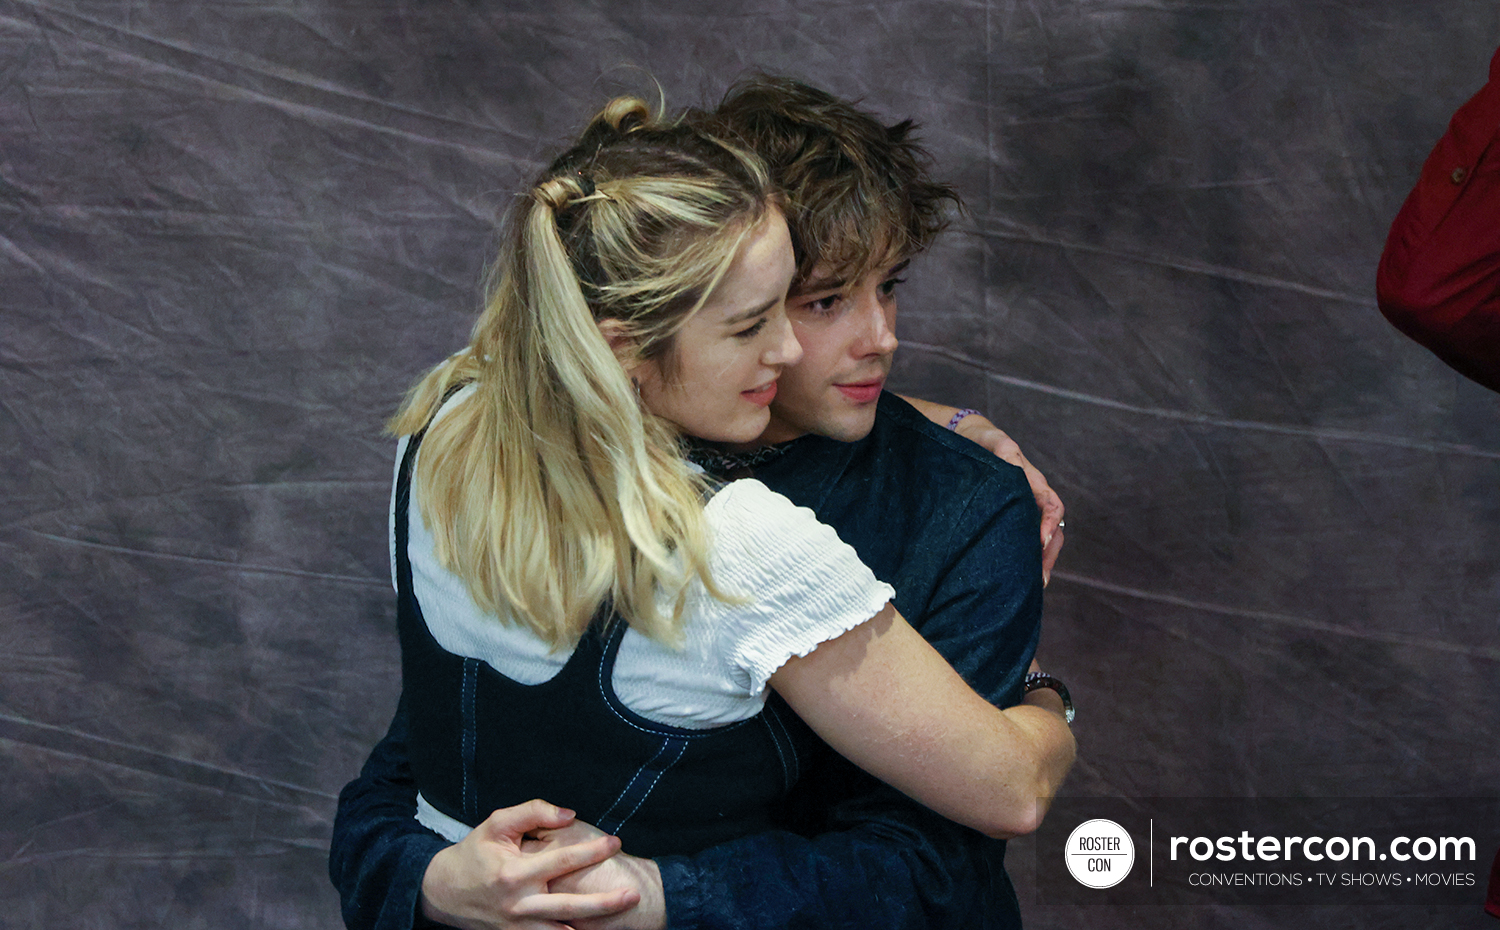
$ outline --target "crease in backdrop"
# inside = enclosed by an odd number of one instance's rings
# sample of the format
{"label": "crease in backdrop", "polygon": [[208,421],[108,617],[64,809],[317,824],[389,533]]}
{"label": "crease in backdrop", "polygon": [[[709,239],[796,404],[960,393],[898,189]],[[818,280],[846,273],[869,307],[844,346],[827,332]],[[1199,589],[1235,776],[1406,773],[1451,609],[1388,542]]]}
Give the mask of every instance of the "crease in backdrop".
{"label": "crease in backdrop", "polygon": [[[1500,12],[1486,2],[973,2],[543,5],[107,2],[0,0],[0,468],[0,777],[0,893],[3,927],[333,927],[339,916],[323,865],[335,796],[383,730],[400,684],[387,559],[386,505],[393,447],[381,428],[407,384],[462,341],[478,304],[478,277],[511,194],[609,93],[661,84],[671,105],[706,103],[752,67],[794,74],[898,118],[911,115],[970,207],[903,288],[896,389],[984,410],[1016,438],[1068,503],[1068,543],[1048,594],[1042,655],[1075,692],[1081,755],[1071,791],[1132,796],[1494,796],[1499,788],[1500,399],[1457,376],[1386,325],[1374,307],[1373,274],[1387,226],[1452,111],[1480,85],[1500,33]],[[1419,908],[1072,909],[1026,905],[1029,857],[1023,840],[1009,857],[1030,927],[1483,927],[1480,915]]]}

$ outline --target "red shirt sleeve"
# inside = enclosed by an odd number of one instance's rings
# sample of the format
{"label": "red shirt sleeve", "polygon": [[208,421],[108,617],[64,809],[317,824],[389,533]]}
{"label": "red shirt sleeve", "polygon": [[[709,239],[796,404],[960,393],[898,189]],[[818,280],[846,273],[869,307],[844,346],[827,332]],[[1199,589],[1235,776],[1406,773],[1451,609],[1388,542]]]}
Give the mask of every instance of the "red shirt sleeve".
{"label": "red shirt sleeve", "polygon": [[1393,223],[1377,273],[1377,294],[1381,312],[1399,329],[1435,353],[1454,369],[1491,389],[1500,391],[1500,143],[1500,53],[1498,49],[1491,63],[1489,83],[1454,115],[1447,132],[1425,162],[1420,179]]}
{"label": "red shirt sleeve", "polygon": [[1500,850],[1498,848],[1491,872],[1487,891],[1486,912],[1495,918],[1500,918]]}

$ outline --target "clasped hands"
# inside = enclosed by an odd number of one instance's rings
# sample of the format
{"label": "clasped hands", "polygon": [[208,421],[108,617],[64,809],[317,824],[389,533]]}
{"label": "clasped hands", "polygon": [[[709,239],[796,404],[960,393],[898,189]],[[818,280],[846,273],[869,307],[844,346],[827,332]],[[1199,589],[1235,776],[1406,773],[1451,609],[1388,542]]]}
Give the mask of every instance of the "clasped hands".
{"label": "clasped hands", "polygon": [[466,930],[660,930],[665,927],[665,912],[659,872],[654,862],[621,853],[619,840],[575,818],[574,812],[536,800],[496,811],[460,842],[441,851],[431,861],[423,879],[421,907],[426,918]]}

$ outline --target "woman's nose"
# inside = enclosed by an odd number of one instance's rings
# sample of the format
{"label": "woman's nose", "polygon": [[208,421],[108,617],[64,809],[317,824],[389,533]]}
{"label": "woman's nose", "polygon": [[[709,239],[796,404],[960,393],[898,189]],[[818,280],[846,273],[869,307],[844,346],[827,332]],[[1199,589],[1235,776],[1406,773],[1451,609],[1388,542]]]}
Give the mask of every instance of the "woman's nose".
{"label": "woman's nose", "polygon": [[796,337],[789,318],[784,314],[780,314],[774,324],[776,333],[779,337],[763,358],[763,362],[768,365],[787,366],[795,364],[802,356],[803,350]]}

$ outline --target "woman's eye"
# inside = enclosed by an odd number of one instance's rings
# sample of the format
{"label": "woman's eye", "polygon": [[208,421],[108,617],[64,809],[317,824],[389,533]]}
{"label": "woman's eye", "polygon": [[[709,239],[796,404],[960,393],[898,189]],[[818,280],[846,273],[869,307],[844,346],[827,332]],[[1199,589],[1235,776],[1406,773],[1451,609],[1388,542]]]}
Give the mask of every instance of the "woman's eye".
{"label": "woman's eye", "polygon": [[754,324],[746,329],[733,334],[735,338],[744,339],[749,339],[759,334],[764,329],[768,319],[763,317]]}
{"label": "woman's eye", "polygon": [[832,312],[837,305],[841,296],[838,294],[833,294],[811,301],[804,305],[805,309],[817,314],[826,314]]}
{"label": "woman's eye", "polygon": [[906,278],[891,278],[881,283],[880,288],[882,296],[888,297],[893,295],[897,286],[905,283]]}

